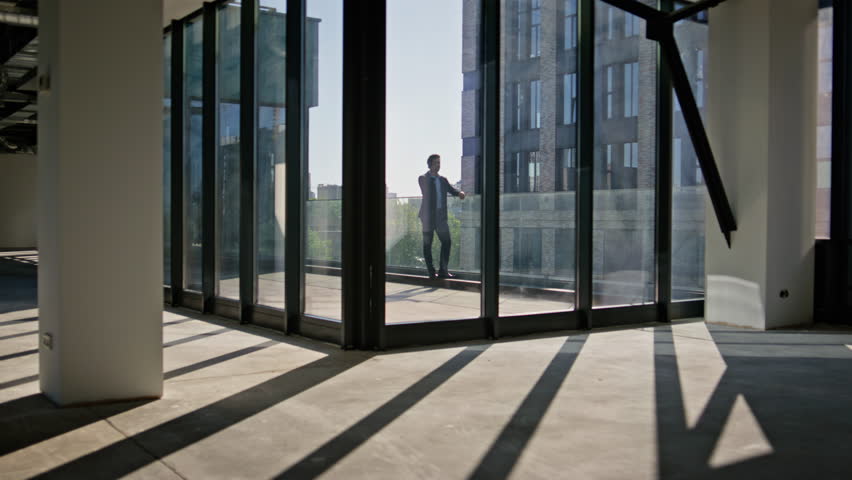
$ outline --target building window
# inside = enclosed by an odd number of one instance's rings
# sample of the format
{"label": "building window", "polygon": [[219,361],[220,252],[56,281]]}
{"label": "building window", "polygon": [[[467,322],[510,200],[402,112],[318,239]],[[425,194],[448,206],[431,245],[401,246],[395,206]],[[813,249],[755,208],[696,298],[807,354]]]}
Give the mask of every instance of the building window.
{"label": "building window", "polygon": [[638,100],[639,80],[638,76],[639,72],[639,66],[638,62],[624,64],[624,117],[633,117],[638,116]]}
{"label": "building window", "polygon": [[541,160],[538,151],[532,152],[515,152],[508,155],[504,167],[504,193],[537,192],[542,190],[541,179]]}
{"label": "building window", "polygon": [[520,185],[522,158],[522,152],[516,152],[508,155],[504,168],[504,193],[514,193],[520,191]]}
{"label": "building window", "polygon": [[672,155],[673,161],[673,184],[676,189],[682,186],[682,138],[674,138]]}
{"label": "building window", "polygon": [[540,44],[541,22],[541,0],[531,0],[530,29],[530,58],[540,57]]}
{"label": "building window", "polygon": [[576,191],[576,147],[571,147],[560,150],[560,159],[558,164],[557,177],[557,190],[562,191]]}
{"label": "building window", "polygon": [[614,36],[613,37],[614,29],[614,8],[610,6],[607,9],[607,40],[612,40]]}
{"label": "building window", "polygon": [[525,191],[532,192],[541,192],[541,161],[540,163],[538,152],[529,152],[527,164],[527,186],[529,188]]}
{"label": "building window", "polygon": [[638,168],[638,142],[633,142],[631,143],[625,143],[623,147],[624,147],[624,167],[629,168]]}
{"label": "building window", "polygon": [[576,123],[577,86],[576,87],[577,78],[576,73],[572,73],[563,75],[563,124],[568,125]]}
{"label": "building window", "polygon": [[524,0],[520,0],[517,4],[517,14],[515,18],[516,44],[516,55],[518,59],[522,59],[524,56],[523,40],[525,36],[524,28],[526,23],[525,21]]}
{"label": "building window", "polygon": [[565,0],[564,5],[564,49],[569,49],[576,48],[577,44],[577,0]]}
{"label": "building window", "polygon": [[623,144],[623,168],[620,173],[616,188],[636,188],[638,176],[638,142],[632,142]]}
{"label": "building window", "polygon": [[696,53],[696,76],[695,97],[698,108],[704,108],[704,52],[702,49],[698,49]]}
{"label": "building window", "polygon": [[702,171],[700,165],[696,159],[695,169],[696,173],[695,178],[696,176],[696,185],[703,185],[704,183]]}
{"label": "building window", "polygon": [[613,187],[612,178],[612,174],[613,144],[606,144],[606,159],[604,177],[604,186],[606,189],[610,189]]}
{"label": "building window", "polygon": [[540,80],[532,80],[530,83],[530,128],[535,129],[540,128],[541,114],[540,108],[541,104],[541,84]]}
{"label": "building window", "polygon": [[640,18],[634,15],[625,12],[624,25],[624,36],[627,37],[635,36],[640,34]]}
{"label": "building window", "polygon": [[514,129],[517,130],[521,130],[523,126],[522,120],[523,104],[523,91],[521,83],[514,83]]}
{"label": "building window", "polygon": [[614,70],[613,66],[607,66],[606,69],[606,111],[606,118],[609,119],[613,118],[613,114],[612,110],[613,104],[613,70]]}

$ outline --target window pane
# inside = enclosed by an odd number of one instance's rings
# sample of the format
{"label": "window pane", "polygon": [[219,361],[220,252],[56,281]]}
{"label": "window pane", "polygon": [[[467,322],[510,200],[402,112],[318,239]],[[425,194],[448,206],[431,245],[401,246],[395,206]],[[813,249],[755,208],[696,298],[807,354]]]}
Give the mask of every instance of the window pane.
{"label": "window pane", "polygon": [[[651,303],[655,298],[655,230],[655,209],[656,72],[657,44],[641,35],[624,38],[611,33],[619,28],[612,22],[635,22],[632,15],[613,8],[599,0],[596,4],[596,17],[600,20],[596,26],[595,73],[595,127],[593,267],[593,306],[597,307]],[[646,26],[640,18],[637,26],[641,33]],[[656,0],[643,0],[647,4],[656,8]]]}
{"label": "window pane", "polygon": [[[672,230],[672,301],[700,299],[704,297],[705,201],[705,188],[695,152],[681,110],[673,109],[673,122],[672,159],[673,163]],[[675,26],[675,36],[696,102],[706,97],[706,85],[708,34],[707,16],[704,14],[678,22]],[[703,103],[698,105],[702,118],[705,113]]]}
{"label": "window pane", "polygon": [[[396,0],[388,2],[386,162],[387,205],[386,210],[386,323],[471,318],[480,317],[479,225],[480,203],[475,191],[480,139],[479,114],[479,2]],[[436,177],[428,173],[427,160],[432,153],[440,156],[440,170]],[[437,275],[452,274],[454,278],[429,278],[430,271]],[[470,195],[461,200],[460,190]],[[531,49],[530,36],[524,44]],[[525,50],[525,58],[530,57],[530,50]]]}
{"label": "window pane", "polygon": [[[818,44],[818,99],[817,116],[818,120],[817,143],[816,229],[816,238],[830,238],[831,201],[831,149],[832,115],[833,21],[833,6],[829,6],[819,9],[818,32],[819,39]],[[821,5],[827,2],[820,2]]]}
{"label": "window pane", "polygon": [[[576,49],[573,40],[576,36],[576,2],[570,1],[540,2],[540,25],[538,41],[539,55],[534,60],[513,53],[518,38],[526,32],[506,20],[502,25],[501,79],[504,83],[501,91],[510,92],[513,85],[528,85],[529,98],[504,96],[503,103],[517,107],[515,112],[504,110],[501,120],[501,190],[499,218],[500,232],[500,298],[499,311],[501,316],[568,310],[574,309],[575,270],[574,251],[574,218],[576,166],[573,162],[576,149]],[[504,7],[510,19],[514,12],[522,12],[530,6],[529,0],[507,0]],[[527,117],[518,122],[511,117],[519,113]]]}
{"label": "window pane", "polygon": [[309,152],[308,157],[308,183],[311,189],[306,206],[306,273],[305,312],[336,320],[341,320],[341,283],[342,159],[342,0],[307,0],[307,87]]}
{"label": "window pane", "polygon": [[186,148],[184,163],[184,204],[186,210],[184,244],[184,256],[186,265],[185,288],[200,291],[202,287],[202,118],[202,67],[203,45],[203,24],[200,16],[189,22],[185,28],[184,117],[185,115],[184,138]]}
{"label": "window pane", "polygon": [[234,2],[219,9],[218,56],[217,60],[218,86],[217,96],[219,121],[218,126],[216,172],[216,205],[217,219],[216,238],[217,242],[216,255],[216,270],[217,294],[222,297],[239,299],[239,253],[240,185],[240,28],[241,8]]}
{"label": "window pane", "polygon": [[164,285],[171,285],[171,124],[172,109],[171,104],[171,87],[172,35],[166,35],[164,39],[164,88],[163,111],[163,216],[164,250]]}
{"label": "window pane", "polygon": [[286,73],[285,66],[286,50],[285,35],[286,17],[285,12],[286,0],[268,1],[260,1],[257,32],[257,92],[258,106],[257,129],[256,179],[257,291],[257,304],[284,309],[285,163],[285,123]]}

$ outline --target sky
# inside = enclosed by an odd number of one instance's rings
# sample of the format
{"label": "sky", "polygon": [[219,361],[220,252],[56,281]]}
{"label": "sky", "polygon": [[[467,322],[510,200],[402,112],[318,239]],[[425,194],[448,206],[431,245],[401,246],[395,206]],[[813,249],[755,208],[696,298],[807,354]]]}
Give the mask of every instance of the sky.
{"label": "sky", "polygon": [[[452,184],[460,179],[461,138],[462,46],[462,0],[388,0],[387,39],[386,181],[389,191],[404,196],[420,196],[417,177],[426,171],[426,158],[432,153],[439,153],[443,159],[441,172]],[[309,141],[311,189],[316,191],[316,184],[342,184],[342,2],[338,0],[307,0],[308,16],[321,19],[319,27],[319,106],[310,109]],[[263,1],[262,5],[276,2]]]}

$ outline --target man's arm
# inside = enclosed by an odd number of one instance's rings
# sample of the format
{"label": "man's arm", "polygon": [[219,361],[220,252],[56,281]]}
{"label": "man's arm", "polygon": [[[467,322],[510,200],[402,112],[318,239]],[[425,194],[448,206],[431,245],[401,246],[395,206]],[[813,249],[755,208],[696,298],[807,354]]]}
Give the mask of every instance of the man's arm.
{"label": "man's arm", "polygon": [[449,193],[453,196],[459,196],[460,192],[453,187],[448,181],[445,177],[441,177],[443,181],[448,192]]}
{"label": "man's arm", "polygon": [[441,178],[446,186],[448,192],[452,195],[458,197],[463,200],[465,197],[465,193],[456,189],[451,185],[449,184],[448,180],[444,177]]}

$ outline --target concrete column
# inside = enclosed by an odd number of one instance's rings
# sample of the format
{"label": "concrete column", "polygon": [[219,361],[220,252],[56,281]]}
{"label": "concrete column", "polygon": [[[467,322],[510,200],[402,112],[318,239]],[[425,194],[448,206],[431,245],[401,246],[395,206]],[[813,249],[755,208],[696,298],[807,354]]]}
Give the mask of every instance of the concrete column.
{"label": "concrete column", "polygon": [[738,0],[724,3],[710,11],[708,132],[738,224],[738,230],[733,233],[731,250],[725,243],[711,206],[707,201],[706,267],[707,277],[705,316],[708,322],[768,329],[812,322],[813,305],[815,160],[816,146],[817,0]]}
{"label": "concrete column", "polygon": [[39,94],[39,237],[40,388],[53,402],[63,405],[137,398],[150,398],[162,396],[162,279],[163,275],[162,176],[162,99],[163,93],[162,0],[42,0],[39,4],[39,70],[41,90]]}

